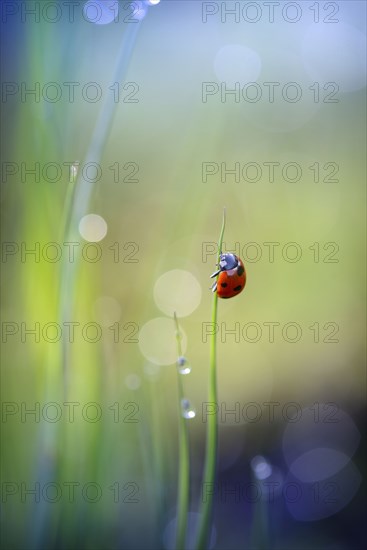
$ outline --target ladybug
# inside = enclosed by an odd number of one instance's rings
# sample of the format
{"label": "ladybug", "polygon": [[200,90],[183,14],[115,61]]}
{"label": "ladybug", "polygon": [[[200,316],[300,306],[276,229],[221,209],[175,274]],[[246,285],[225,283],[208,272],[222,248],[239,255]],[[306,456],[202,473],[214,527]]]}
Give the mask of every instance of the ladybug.
{"label": "ladybug", "polygon": [[218,297],[226,299],[237,295],[244,289],[246,282],[246,274],[243,262],[239,257],[231,253],[221,253],[219,259],[218,270],[211,275],[211,278],[218,276],[217,280],[212,286],[212,291],[217,293]]}

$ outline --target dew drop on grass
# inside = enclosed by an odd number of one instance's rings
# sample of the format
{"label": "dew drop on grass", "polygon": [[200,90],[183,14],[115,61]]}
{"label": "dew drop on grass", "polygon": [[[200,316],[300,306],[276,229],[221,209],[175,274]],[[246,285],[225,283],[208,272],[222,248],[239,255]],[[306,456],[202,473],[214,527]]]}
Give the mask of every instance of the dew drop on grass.
{"label": "dew drop on grass", "polygon": [[71,165],[70,166],[70,175],[69,182],[74,184],[77,178],[79,163],[80,162],[75,162]]}
{"label": "dew drop on grass", "polygon": [[251,461],[251,466],[254,473],[257,479],[261,480],[265,479],[271,475],[272,473],[272,469],[271,465],[263,456],[259,455],[256,455]]}
{"label": "dew drop on grass", "polygon": [[184,398],[184,399],[181,400],[181,413],[184,418],[189,419],[194,418],[196,415],[196,413],[194,409],[192,408],[190,403],[189,400]]}
{"label": "dew drop on grass", "polygon": [[185,375],[189,374],[191,371],[191,365],[190,365],[185,357],[182,356],[178,358],[177,361],[178,370],[180,374]]}

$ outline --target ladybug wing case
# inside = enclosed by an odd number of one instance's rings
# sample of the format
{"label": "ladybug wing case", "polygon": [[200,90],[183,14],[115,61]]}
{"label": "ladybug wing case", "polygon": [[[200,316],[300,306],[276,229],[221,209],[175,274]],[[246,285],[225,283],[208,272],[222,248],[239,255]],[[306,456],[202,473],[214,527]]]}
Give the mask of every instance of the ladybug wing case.
{"label": "ladybug wing case", "polygon": [[229,271],[222,271],[219,275],[217,283],[217,291],[218,297],[223,298],[229,298],[234,296],[238,294],[242,291],[245,286],[246,282],[246,277],[244,269],[239,276],[237,268]]}

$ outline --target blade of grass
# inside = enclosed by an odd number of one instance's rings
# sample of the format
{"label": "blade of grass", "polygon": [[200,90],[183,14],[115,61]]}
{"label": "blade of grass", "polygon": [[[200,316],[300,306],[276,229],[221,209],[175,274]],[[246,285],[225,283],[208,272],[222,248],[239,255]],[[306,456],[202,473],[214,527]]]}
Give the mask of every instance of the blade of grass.
{"label": "blade of grass", "polygon": [[[178,484],[177,507],[176,540],[176,550],[183,550],[185,546],[188,513],[190,484],[189,445],[187,422],[182,413],[182,404],[184,397],[183,386],[180,372],[177,368],[178,389],[179,407],[179,463]],[[181,337],[176,312],[174,312],[174,319],[176,327],[176,338],[177,342],[178,358],[182,357]]]}
{"label": "blade of grass", "polygon": [[[217,399],[217,383],[216,360],[216,331],[213,331],[210,344],[210,364],[209,383],[208,402],[214,404],[214,413],[208,417],[206,447],[204,471],[202,489],[205,487],[213,487],[215,476],[217,457],[218,436]],[[196,547],[199,550],[204,550],[207,546],[213,507],[213,496],[214,492],[211,490],[205,501],[201,501],[201,506]],[[212,306],[212,326],[215,327],[217,323],[217,307],[218,299],[217,292],[214,292]],[[222,225],[220,235],[218,242],[218,263],[222,247],[226,218],[226,212],[224,207]]]}

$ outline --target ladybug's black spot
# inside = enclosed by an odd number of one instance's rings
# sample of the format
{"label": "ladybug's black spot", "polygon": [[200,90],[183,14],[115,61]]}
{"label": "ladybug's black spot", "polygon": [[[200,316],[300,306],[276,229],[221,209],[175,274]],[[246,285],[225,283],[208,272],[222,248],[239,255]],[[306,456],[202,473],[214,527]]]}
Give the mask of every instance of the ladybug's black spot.
{"label": "ladybug's black spot", "polygon": [[232,290],[236,291],[236,292],[241,290],[242,286],[240,285],[237,286]]}
{"label": "ladybug's black spot", "polygon": [[226,283],[221,283],[220,286],[224,288],[228,286],[228,284]]}
{"label": "ladybug's black spot", "polygon": [[237,269],[237,275],[240,276],[244,273],[244,267],[241,265],[239,265]]}

